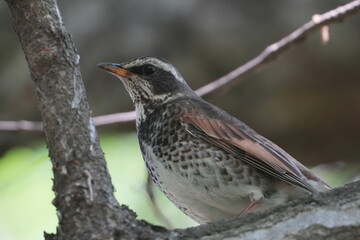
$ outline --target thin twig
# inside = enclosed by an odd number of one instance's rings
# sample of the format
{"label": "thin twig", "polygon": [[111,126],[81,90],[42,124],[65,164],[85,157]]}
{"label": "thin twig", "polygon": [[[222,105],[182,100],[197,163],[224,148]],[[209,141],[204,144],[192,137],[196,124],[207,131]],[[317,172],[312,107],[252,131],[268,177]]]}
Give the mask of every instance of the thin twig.
{"label": "thin twig", "polygon": [[107,125],[115,123],[118,123],[120,118],[122,123],[133,122],[136,117],[135,111],[132,111],[128,112],[124,112],[112,114],[105,115],[94,117],[93,118],[94,124],[97,126]]}
{"label": "thin twig", "polygon": [[[218,79],[196,90],[196,93],[204,97],[219,91],[223,93],[231,86],[240,82],[249,74],[258,71],[272,61],[277,58],[292,46],[303,40],[311,33],[328,25],[329,24],[341,21],[347,17],[360,11],[360,0],[356,0],[323,14],[317,14],[315,20],[313,19],[279,41],[268,46],[258,56]],[[135,121],[135,111],[98,116],[93,118],[95,126],[98,126],[119,123],[127,123]],[[42,131],[42,126],[41,122],[21,121],[0,121],[0,131]]]}
{"label": "thin twig", "polygon": [[0,130],[3,131],[42,131],[43,129],[43,124],[42,122],[28,121],[22,120],[20,121],[0,121]]}
{"label": "thin twig", "polygon": [[218,79],[196,90],[197,94],[201,96],[206,96],[211,94],[220,89],[224,90],[225,88],[229,88],[232,84],[237,83],[244,79],[245,76],[261,69],[267,64],[281,55],[283,52],[306,38],[308,34],[317,30],[328,24],[342,21],[344,18],[356,13],[360,10],[360,0],[357,0],[320,15],[317,14],[316,21],[312,20],[306,23],[287,36],[283,38],[279,41],[266,47],[260,55],[250,61]]}
{"label": "thin twig", "polygon": [[[0,121],[0,131],[42,131],[43,129],[43,123],[39,121],[30,121],[23,120],[19,121]],[[134,110],[129,112],[124,112],[112,114],[98,116],[92,118],[94,123],[94,125],[99,126],[107,125],[119,122],[120,118],[122,123],[130,122],[133,122],[135,118],[135,114]]]}

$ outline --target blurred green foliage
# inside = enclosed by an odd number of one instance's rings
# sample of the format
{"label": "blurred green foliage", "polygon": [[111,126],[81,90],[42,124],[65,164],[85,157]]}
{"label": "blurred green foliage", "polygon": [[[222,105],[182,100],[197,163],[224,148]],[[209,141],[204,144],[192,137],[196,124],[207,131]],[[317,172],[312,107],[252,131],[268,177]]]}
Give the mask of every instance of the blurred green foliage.
{"label": "blurred green foliage", "polygon": [[[5,153],[0,160],[0,239],[13,240],[23,240],[42,239],[43,231],[50,232],[55,232],[57,223],[56,211],[51,202],[54,197],[52,190],[52,177],[51,164],[48,158],[48,152],[44,144],[35,144],[31,148],[19,147],[13,148]],[[119,202],[128,206],[137,213],[139,219],[144,219],[154,224],[165,225],[162,221],[156,217],[151,207],[149,198],[146,192],[146,170],[141,155],[135,133],[122,134],[108,135],[101,136],[100,141],[116,191],[115,194]],[[359,172],[359,167],[350,166],[346,167],[339,165],[322,165],[314,169],[322,178],[332,186],[339,186],[349,181],[349,177]],[[174,228],[182,228],[197,225],[182,213],[174,206],[156,188],[155,193],[157,201],[163,212]]]}
{"label": "blurred green foliage", "polygon": [[[42,239],[43,231],[50,232],[55,232],[57,223],[56,211],[51,202],[55,195],[51,192],[52,182],[52,172],[47,150],[44,144],[37,144],[30,148],[14,148],[5,153],[0,160],[0,239],[13,240],[23,240]],[[133,133],[129,134],[122,134],[101,136],[101,145],[105,155],[111,175],[113,183],[116,189],[115,193],[119,202],[128,206],[137,213],[139,219],[144,219],[154,224],[163,225],[160,219],[156,218],[150,204],[150,201],[146,193],[145,183],[146,181],[146,170],[138,146],[136,135]],[[196,225],[175,207],[156,189],[156,197],[163,212],[170,220],[173,226],[178,228]]]}

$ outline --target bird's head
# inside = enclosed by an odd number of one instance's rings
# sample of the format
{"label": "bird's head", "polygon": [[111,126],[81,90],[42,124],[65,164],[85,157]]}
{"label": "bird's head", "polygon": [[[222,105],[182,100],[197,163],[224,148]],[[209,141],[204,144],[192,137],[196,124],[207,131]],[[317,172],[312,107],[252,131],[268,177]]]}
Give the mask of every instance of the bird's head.
{"label": "bird's head", "polygon": [[136,108],[151,105],[161,104],[174,97],[194,94],[176,68],[166,61],[165,60],[153,57],[142,57],[130,61],[118,64],[116,63],[102,63],[98,64],[99,67],[107,71],[113,75],[121,79],[134,103]]}

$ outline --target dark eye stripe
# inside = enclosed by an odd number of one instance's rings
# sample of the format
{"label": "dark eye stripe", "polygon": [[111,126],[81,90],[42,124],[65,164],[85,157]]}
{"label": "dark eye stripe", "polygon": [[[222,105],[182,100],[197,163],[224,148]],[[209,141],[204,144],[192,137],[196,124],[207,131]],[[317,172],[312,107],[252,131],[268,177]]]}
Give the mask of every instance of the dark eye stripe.
{"label": "dark eye stripe", "polygon": [[128,69],[128,71],[129,71],[136,74],[143,74],[143,66],[135,66]]}
{"label": "dark eye stripe", "polygon": [[155,72],[155,67],[153,65],[147,64],[145,65],[139,66],[135,66],[128,69],[128,71],[129,71],[136,74],[141,75],[145,75],[143,74],[149,75]]}

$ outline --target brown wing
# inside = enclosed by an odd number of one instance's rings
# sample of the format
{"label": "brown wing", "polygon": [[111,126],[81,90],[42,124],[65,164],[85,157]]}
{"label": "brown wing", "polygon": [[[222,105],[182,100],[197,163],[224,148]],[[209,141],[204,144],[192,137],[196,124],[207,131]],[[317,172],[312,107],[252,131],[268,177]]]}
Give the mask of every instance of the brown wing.
{"label": "brown wing", "polygon": [[[227,114],[221,110],[216,108],[211,110],[211,114],[206,114],[200,110],[191,110],[184,115],[180,116],[180,120],[192,124],[188,130],[191,134],[212,143],[225,150],[241,157],[244,162],[286,182],[298,186],[311,192],[315,191],[313,187],[309,183],[308,179],[316,181],[322,182],[319,178],[308,169],[293,158],[283,150],[272,142],[261,136],[243,123]],[[225,115],[225,120],[219,120],[224,118]]]}

